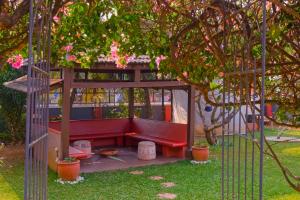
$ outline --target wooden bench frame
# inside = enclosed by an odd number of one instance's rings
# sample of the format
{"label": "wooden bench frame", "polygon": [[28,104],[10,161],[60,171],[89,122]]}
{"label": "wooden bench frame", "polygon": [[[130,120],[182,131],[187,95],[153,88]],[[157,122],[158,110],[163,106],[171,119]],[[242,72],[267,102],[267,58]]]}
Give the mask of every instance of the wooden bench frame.
{"label": "wooden bench frame", "polygon": [[[81,135],[77,133],[70,136],[70,142],[73,142],[77,140],[87,140],[91,141],[91,145],[95,147],[96,146],[116,145],[119,146],[132,146],[137,145],[138,141],[146,140],[155,142],[162,153],[164,157],[175,157],[184,158],[187,148],[187,141],[177,141],[171,138],[164,138],[157,135],[153,135],[147,130],[139,131],[134,128],[135,123],[140,123],[145,124],[150,123],[155,124],[159,124],[163,125],[163,129],[176,129],[176,127],[180,126],[182,130],[186,130],[182,134],[187,136],[187,131],[186,125],[160,121],[147,120],[143,119],[134,119],[130,120],[126,119],[124,120],[128,120],[128,128],[125,121],[123,121],[124,131],[119,130],[114,132],[108,127],[109,131],[101,130],[101,126],[99,125],[99,130],[95,131],[91,134],[85,133],[88,132],[88,128],[85,129]],[[49,132],[59,134],[61,133],[58,127],[60,122],[50,122]],[[111,122],[118,121],[118,119],[108,119],[106,120],[99,120],[99,124],[104,122],[108,122],[109,125]],[[97,121],[95,120],[84,120],[86,121]],[[83,120],[78,120],[78,122],[82,122]],[[71,123],[77,121],[71,121]],[[55,125],[54,123],[59,123]],[[53,127],[54,124],[56,128]],[[178,132],[174,131],[178,134]]]}
{"label": "wooden bench frame", "polygon": [[[184,124],[180,124],[161,121],[148,120],[142,119],[133,119],[132,124],[134,127],[137,123],[141,125],[146,124],[146,126],[142,128],[137,128],[131,127],[132,132],[127,133],[125,134],[126,140],[126,145],[137,145],[137,141],[143,141],[143,140],[155,142],[165,157],[172,157],[185,158],[187,147],[187,126]],[[171,138],[169,134],[169,136],[165,136],[162,132],[169,132],[175,133],[174,138]],[[152,127],[156,125],[158,129],[162,128],[162,130],[155,130],[154,132]],[[150,125],[147,124],[150,123]]]}

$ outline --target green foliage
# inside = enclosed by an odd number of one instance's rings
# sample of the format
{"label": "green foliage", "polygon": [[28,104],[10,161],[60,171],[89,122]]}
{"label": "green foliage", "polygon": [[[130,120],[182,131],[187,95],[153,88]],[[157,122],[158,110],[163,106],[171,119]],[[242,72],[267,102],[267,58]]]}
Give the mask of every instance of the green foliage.
{"label": "green foliage", "polygon": [[67,157],[63,159],[64,162],[71,163],[77,161],[77,159],[72,157]]}
{"label": "green foliage", "polygon": [[209,146],[209,145],[206,140],[200,140],[202,139],[198,140],[194,142],[194,146],[199,147]]}
{"label": "green foliage", "polygon": [[1,114],[4,124],[6,134],[2,133],[0,138],[8,142],[15,142],[23,140],[24,136],[25,128],[25,113],[24,115],[25,110],[24,106],[26,102],[26,95],[22,93],[7,88],[3,86],[3,83],[20,77],[24,73],[21,71],[15,70],[11,68],[7,68],[0,72],[0,104],[1,108],[0,110]]}
{"label": "green foliage", "polygon": [[0,109],[0,133],[4,132],[6,129],[5,120],[4,122],[4,117],[1,111],[1,106]]}
{"label": "green foliage", "polygon": [[125,103],[120,103],[118,107],[119,108],[114,108],[110,109],[107,115],[107,118],[128,118],[128,106],[126,105],[123,104]]}

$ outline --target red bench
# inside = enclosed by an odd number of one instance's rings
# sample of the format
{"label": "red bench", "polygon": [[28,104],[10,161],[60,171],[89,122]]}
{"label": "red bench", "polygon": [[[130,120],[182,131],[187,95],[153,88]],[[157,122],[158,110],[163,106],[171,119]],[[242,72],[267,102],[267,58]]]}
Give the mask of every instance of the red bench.
{"label": "red bench", "polygon": [[[127,145],[136,145],[138,141],[146,140],[155,142],[162,151],[163,155],[169,157],[185,157],[185,152],[187,144],[187,126],[184,124],[171,123],[162,121],[158,121],[141,119],[135,119],[131,120],[127,119],[107,119],[103,120],[78,120],[70,121],[70,142],[78,140],[90,140],[92,146],[107,146],[112,145],[123,146],[125,140]],[[61,134],[61,122],[49,122],[49,132],[56,134]]]}
{"label": "red bench", "polygon": [[[70,121],[70,142],[81,140],[90,140],[92,146],[99,146],[116,145],[123,146],[123,141],[124,133],[128,132],[130,127],[129,119],[105,119],[103,120],[78,120]],[[61,133],[61,121],[57,122],[49,122],[49,126],[51,132]]]}
{"label": "red bench", "polygon": [[187,126],[184,124],[171,123],[167,122],[150,120],[140,119],[134,119],[131,127],[131,131],[125,134],[127,138],[136,140],[140,141],[141,140],[145,140],[152,141],[161,146],[162,152],[164,156],[169,157],[181,157],[181,158],[185,157],[185,153],[187,144]]}

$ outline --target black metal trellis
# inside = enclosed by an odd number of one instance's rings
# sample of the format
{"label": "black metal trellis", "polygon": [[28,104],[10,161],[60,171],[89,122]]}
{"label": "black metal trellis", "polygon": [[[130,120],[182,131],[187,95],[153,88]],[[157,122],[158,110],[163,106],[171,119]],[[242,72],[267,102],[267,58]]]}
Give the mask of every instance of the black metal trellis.
{"label": "black metal trellis", "polygon": [[[246,45],[239,49],[235,49],[234,51],[243,51],[245,57],[239,65],[234,67],[234,70],[225,73],[223,80],[223,109],[222,144],[222,194],[221,199],[263,199],[263,164],[264,154],[263,150],[264,146],[264,106],[265,96],[264,92],[266,53],[266,0],[262,0],[263,19],[261,25],[261,42],[262,50],[261,65],[258,70],[256,62],[250,55],[250,48]],[[237,116],[232,119],[230,123],[225,123],[231,112],[236,112]],[[233,51],[233,57],[238,54]],[[235,57],[233,63],[237,63]]]}
{"label": "black metal trellis", "polygon": [[45,0],[41,1],[37,0],[30,0],[29,25],[29,47],[28,74],[27,98],[26,129],[25,169],[24,188],[24,200],[39,199],[47,199],[47,148],[48,117],[49,85],[50,53],[50,40],[51,18],[51,14],[52,4],[51,0]]}

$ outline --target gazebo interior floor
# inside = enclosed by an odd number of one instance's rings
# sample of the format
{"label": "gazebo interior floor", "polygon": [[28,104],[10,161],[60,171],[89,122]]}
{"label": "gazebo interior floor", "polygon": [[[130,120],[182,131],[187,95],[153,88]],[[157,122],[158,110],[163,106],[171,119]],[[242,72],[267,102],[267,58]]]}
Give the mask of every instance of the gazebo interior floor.
{"label": "gazebo interior floor", "polygon": [[[157,154],[156,159],[147,161],[141,160],[138,159],[137,150],[136,148],[128,147],[124,147],[120,148],[114,148],[118,150],[118,154],[117,156],[107,157],[101,156],[96,153],[93,154],[92,157],[87,159],[81,160],[81,173],[87,173],[107,171],[119,170],[131,168],[136,167],[140,167],[150,165],[159,165],[163,164],[172,163],[182,160],[181,158],[174,158],[164,157],[161,155]],[[94,149],[93,152],[98,152],[96,151],[100,149]]]}

